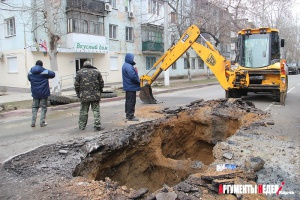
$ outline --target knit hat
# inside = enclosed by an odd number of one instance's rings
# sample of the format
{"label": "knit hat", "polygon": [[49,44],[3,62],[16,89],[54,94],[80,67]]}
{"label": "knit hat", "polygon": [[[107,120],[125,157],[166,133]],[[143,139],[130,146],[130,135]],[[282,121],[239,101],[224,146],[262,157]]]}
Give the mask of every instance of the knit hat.
{"label": "knit hat", "polygon": [[85,61],[83,64],[83,66],[91,66],[91,62],[89,61]]}
{"label": "knit hat", "polygon": [[37,60],[36,63],[36,65],[43,66],[43,62],[41,60]]}

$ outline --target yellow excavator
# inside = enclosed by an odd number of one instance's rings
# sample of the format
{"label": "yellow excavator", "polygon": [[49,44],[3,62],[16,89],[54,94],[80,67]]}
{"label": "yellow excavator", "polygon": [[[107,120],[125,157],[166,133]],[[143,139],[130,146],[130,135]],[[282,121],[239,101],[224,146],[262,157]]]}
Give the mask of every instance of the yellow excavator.
{"label": "yellow excavator", "polygon": [[[211,70],[224,90],[227,98],[239,98],[246,95],[249,92],[269,92],[282,104],[284,104],[287,92],[288,84],[288,76],[286,62],[284,59],[280,59],[280,50],[284,45],[284,40],[279,38],[279,30],[270,28],[244,29],[238,32],[237,53],[236,65],[232,66],[230,61],[225,59],[215,47],[201,35],[200,29],[196,25],[192,25],[184,32],[179,41],[167,50],[146,74],[140,77],[141,89],[139,96],[144,103],[151,104],[160,103],[153,96],[151,85],[162,72],[166,70],[187,51],[191,48],[196,52]],[[206,42],[206,47],[196,41],[200,36]],[[152,75],[149,75],[153,69],[156,69]]]}

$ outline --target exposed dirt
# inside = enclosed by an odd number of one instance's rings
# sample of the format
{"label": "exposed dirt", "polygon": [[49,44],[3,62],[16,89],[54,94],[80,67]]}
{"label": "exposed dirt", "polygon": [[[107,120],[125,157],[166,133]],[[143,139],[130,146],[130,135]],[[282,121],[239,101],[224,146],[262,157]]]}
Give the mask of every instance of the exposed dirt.
{"label": "exposed dirt", "polygon": [[[242,137],[246,135],[250,137],[257,137],[247,130],[253,130],[257,127],[266,125],[265,120],[268,114],[255,108],[253,104],[231,99],[221,99],[210,101],[196,101],[185,107],[171,109],[167,108],[163,110],[148,110],[138,115],[154,119],[165,114],[162,118],[137,124],[130,125],[127,129],[117,130],[105,133],[96,138],[77,140],[62,144],[56,144],[40,147],[35,150],[13,158],[4,164],[0,173],[3,180],[0,184],[0,199],[159,199],[267,199],[266,195],[218,195],[218,184],[256,184],[257,176],[256,172],[263,167],[264,161],[257,157],[249,159],[249,155],[242,155],[232,152],[237,142],[231,137]],[[237,170],[227,170],[220,172],[216,172],[216,164],[229,162],[237,164]],[[253,162],[260,162],[254,166]]]}

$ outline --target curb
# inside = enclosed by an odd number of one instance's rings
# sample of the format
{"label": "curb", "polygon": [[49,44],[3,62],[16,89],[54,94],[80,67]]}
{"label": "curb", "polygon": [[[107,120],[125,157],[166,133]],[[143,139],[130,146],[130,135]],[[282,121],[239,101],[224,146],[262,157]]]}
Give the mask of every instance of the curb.
{"label": "curb", "polygon": [[[160,91],[153,92],[154,96],[156,94],[159,94],[171,92],[178,91],[195,88],[201,88],[214,85],[219,85],[218,81],[217,83],[212,83],[197,85],[185,87],[177,88],[173,88],[167,89]],[[50,110],[58,110],[64,108],[73,108],[79,106],[80,106],[80,102],[76,102],[72,103],[61,105],[51,106],[47,108]],[[100,104],[102,103],[111,102],[117,101],[125,99],[125,97],[121,97],[105,98],[101,99]],[[18,111],[21,111],[19,110],[12,110],[5,113],[10,113]],[[22,110],[26,110],[26,109],[22,109]],[[28,110],[32,110],[30,109],[28,109]],[[137,97],[139,96],[138,94]]]}

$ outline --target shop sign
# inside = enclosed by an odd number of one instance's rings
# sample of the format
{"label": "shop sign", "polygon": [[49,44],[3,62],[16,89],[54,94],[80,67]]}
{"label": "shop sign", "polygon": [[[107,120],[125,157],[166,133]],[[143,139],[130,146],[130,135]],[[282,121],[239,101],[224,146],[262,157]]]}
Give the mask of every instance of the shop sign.
{"label": "shop sign", "polygon": [[109,47],[110,46],[101,44],[93,43],[81,43],[77,42],[74,44],[74,48],[75,52],[79,52],[94,53],[108,53],[109,49]]}

